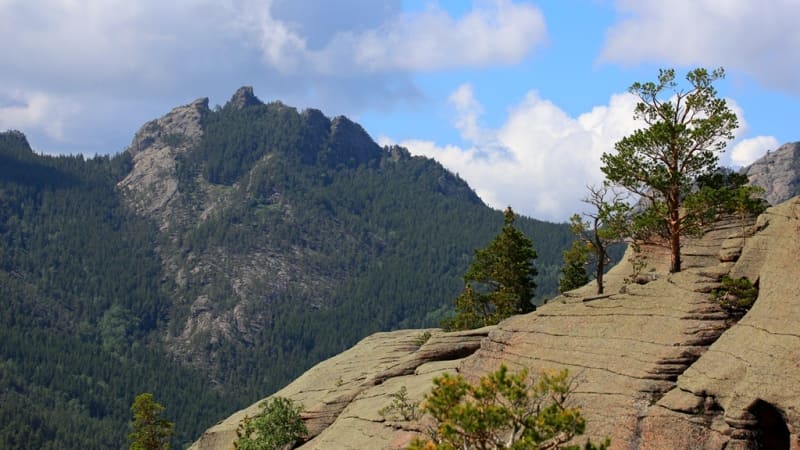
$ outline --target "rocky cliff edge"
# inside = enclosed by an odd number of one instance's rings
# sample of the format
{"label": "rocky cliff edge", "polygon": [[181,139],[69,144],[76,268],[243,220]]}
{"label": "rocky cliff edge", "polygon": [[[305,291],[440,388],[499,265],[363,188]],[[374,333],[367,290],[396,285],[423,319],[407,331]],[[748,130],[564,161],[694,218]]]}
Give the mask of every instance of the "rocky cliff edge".
{"label": "rocky cliff edge", "polygon": [[[391,403],[390,395],[405,386],[412,401],[422,400],[434,377],[446,371],[458,372],[473,380],[504,363],[514,369],[526,367],[534,372],[567,367],[578,383],[574,399],[588,420],[587,436],[596,440],[611,437],[613,449],[716,449],[782,448],[800,450],[800,247],[800,196],[767,210],[756,222],[722,221],[700,239],[687,239],[683,247],[684,272],[668,274],[668,254],[660,247],[644,248],[647,266],[632,285],[624,283],[633,271],[627,259],[608,272],[606,296],[596,297],[593,283],[557,298],[530,314],[513,317],[492,328],[447,334],[437,330],[405,330],[371,335],[349,350],[318,365],[276,394],[302,402],[310,436],[301,449],[402,449],[423,427],[418,422],[384,419],[378,411]],[[758,300],[745,317],[735,324],[708,296],[724,274],[751,279],[760,289]],[[231,449],[239,420],[258,411],[256,403],[207,430],[192,449]],[[425,331],[432,332],[429,341],[421,342]]]}

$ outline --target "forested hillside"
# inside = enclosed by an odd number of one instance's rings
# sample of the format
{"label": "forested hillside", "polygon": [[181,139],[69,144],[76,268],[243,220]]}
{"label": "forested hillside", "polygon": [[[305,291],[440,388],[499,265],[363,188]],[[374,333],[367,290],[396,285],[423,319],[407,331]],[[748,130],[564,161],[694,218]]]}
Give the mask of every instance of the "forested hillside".
{"label": "forested hillside", "polygon": [[[112,448],[125,446],[130,402],[139,392],[150,391],[167,407],[166,416],[177,422],[176,446],[190,441],[212,421],[275,390],[323,358],[341,351],[373,331],[436,325],[451,310],[474,250],[487,244],[503,225],[502,213],[486,207],[465,182],[430,159],[411,156],[404,148],[380,148],[358,125],[341,116],[331,120],[315,109],[301,112],[280,103],[263,104],[247,90],[240,90],[227,105],[210,110],[203,100],[181,107],[142,128],[128,151],[113,157],[50,157],[33,154],[21,133],[11,132],[0,135],[0,292],[2,304],[0,352],[0,446],[15,448]],[[538,253],[538,299],[555,295],[562,250],[572,242],[568,227],[520,217],[517,224],[531,238]]]}
{"label": "forested hillside", "polygon": [[178,423],[177,442],[188,442],[195,434],[227,408],[202,372],[172,362],[166,353],[158,350],[157,330],[164,325],[171,304],[170,293],[164,288],[162,270],[155,249],[155,227],[147,220],[137,217],[119,202],[114,183],[131,168],[128,154],[85,160],[81,157],[43,157],[32,153],[22,133],[0,133],[0,368],[0,448],[60,449],[69,448],[120,448],[127,440],[130,403],[137,392],[152,391],[170,407],[169,411]]}

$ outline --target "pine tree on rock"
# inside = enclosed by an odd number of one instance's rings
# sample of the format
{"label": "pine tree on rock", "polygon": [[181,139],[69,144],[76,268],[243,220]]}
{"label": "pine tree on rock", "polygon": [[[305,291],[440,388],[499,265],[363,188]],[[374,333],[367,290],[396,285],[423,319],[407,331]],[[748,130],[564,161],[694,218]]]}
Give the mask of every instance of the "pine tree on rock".
{"label": "pine tree on rock", "polygon": [[589,281],[589,277],[586,268],[588,261],[589,249],[586,243],[576,238],[571,248],[563,251],[564,265],[561,270],[562,275],[559,280],[559,292],[563,293],[586,285]]}
{"label": "pine tree on rock", "polygon": [[695,225],[693,218],[696,212],[685,209],[684,202],[698,177],[712,172],[717,168],[718,154],[723,151],[738,125],[737,117],[723,98],[719,98],[713,83],[725,76],[722,68],[709,72],[701,67],[687,73],[688,88],[681,88],[676,80],[674,69],[660,70],[657,82],[635,83],[628,90],[639,98],[633,117],[647,125],[615,143],[616,154],[604,153],[601,158],[604,165],[600,168],[609,180],[648,200],[652,211],[657,214],[667,230],[671,259],[670,272],[681,272],[680,237]]}
{"label": "pine tree on rock", "polygon": [[131,424],[133,431],[129,436],[131,443],[130,450],[168,450],[170,447],[169,441],[174,433],[174,423],[169,421],[160,415],[166,407],[156,402],[151,393],[142,393],[136,397],[131,407],[133,415],[133,420]]}
{"label": "pine tree on rock", "polygon": [[456,316],[443,324],[446,329],[466,329],[495,324],[511,315],[532,312],[535,308],[533,301],[536,285],[534,278],[538,273],[532,262],[537,256],[531,240],[514,226],[515,214],[510,207],[504,211],[504,225],[501,231],[489,244],[486,248],[476,250],[473,262],[464,276],[465,290],[456,301]]}

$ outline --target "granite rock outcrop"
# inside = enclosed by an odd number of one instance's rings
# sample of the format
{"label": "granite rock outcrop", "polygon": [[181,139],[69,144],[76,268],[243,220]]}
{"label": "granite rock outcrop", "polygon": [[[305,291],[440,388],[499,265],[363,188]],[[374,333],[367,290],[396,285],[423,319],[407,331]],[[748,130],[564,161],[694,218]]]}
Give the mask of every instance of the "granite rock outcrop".
{"label": "granite rock outcrop", "polygon": [[800,142],[795,142],[782,145],[776,149],[768,152],[749,166],[743,169],[742,173],[748,176],[750,183],[764,189],[764,197],[770,204],[775,205],[800,194]]}
{"label": "granite rock outcrop", "polygon": [[[596,296],[593,283],[565,294],[530,314],[515,316],[492,328],[463,333],[444,333],[434,329],[429,341],[417,348],[412,340],[425,330],[405,330],[371,336],[344,353],[325,361],[276,394],[303,402],[311,434],[301,449],[401,449],[425,428],[415,421],[391,421],[377,413],[390,402],[390,395],[405,385],[411,401],[421,401],[435,376],[449,370],[473,380],[503,364],[515,369],[526,367],[534,372],[568,367],[578,386],[572,400],[581,407],[588,423],[587,436],[595,440],[610,436],[613,449],[727,449],[771,448],[800,449],[800,333],[796,323],[800,323],[800,196],[766,211],[757,221],[721,221],[701,238],[684,241],[685,270],[670,275],[668,251],[660,247],[645,247],[641,256],[647,259],[647,268],[630,284],[632,266],[625,260],[607,273],[606,295]],[[746,277],[761,288],[753,308],[737,323],[711,299],[709,293],[725,275]],[[230,448],[239,419],[258,410],[255,404],[208,430],[193,446],[197,450]]]}

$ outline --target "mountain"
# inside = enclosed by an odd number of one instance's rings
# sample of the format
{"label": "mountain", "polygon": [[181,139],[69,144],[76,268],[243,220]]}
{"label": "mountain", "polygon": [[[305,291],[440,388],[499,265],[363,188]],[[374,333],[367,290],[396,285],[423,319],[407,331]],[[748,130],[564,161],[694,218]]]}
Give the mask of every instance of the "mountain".
{"label": "mountain", "polygon": [[[525,367],[535,373],[567,368],[574,377],[572,405],[580,407],[587,422],[586,435],[596,442],[610,436],[612,449],[659,450],[789,449],[800,448],[800,332],[800,299],[796,281],[800,275],[800,195],[769,209],[758,218],[720,220],[702,236],[684,240],[685,270],[669,274],[669,251],[663,247],[645,245],[642,249],[647,265],[635,284],[626,281],[634,270],[626,257],[606,275],[606,295],[596,296],[593,284],[563,294],[529,314],[514,316],[492,327],[452,334],[433,329],[401,330],[370,335],[352,348],[317,365],[275,394],[304,404],[302,415],[310,432],[307,440],[298,447],[305,450],[346,448],[401,449],[433,425],[424,418],[406,420],[381,414],[403,392],[408,403],[420,402],[433,386],[432,379],[446,372],[457,373],[473,381],[505,364],[515,370]],[[709,295],[725,276],[750,279],[759,289],[753,308],[738,320],[728,315]],[[258,401],[207,430],[191,448],[197,450],[230,449],[238,422],[259,412]]]}
{"label": "mountain", "polygon": [[[197,100],[143,126],[130,145],[133,168],[119,184],[126,203],[140,215],[154,221],[160,230],[159,253],[170,284],[173,301],[163,342],[173,357],[207,372],[226,389],[252,397],[277,388],[315,362],[344,349],[371,332],[413,325],[437,325],[464,284],[460,279],[475,249],[484,246],[501,227],[502,214],[486,207],[465,182],[429,158],[413,157],[402,147],[379,147],[359,125],[342,116],[330,119],[317,110],[298,111],[279,102],[263,104],[248,87],[239,89],[225,105],[211,110],[206,99]],[[540,296],[553,295],[562,251],[572,238],[566,227],[523,218],[519,225],[532,236],[539,254]]]}
{"label": "mountain", "polygon": [[750,183],[764,189],[764,197],[769,203],[774,205],[783,202],[796,195],[800,195],[800,142],[785,144],[774,150],[769,152],[741,171],[748,176]]}
{"label": "mountain", "polygon": [[228,409],[206,374],[176,362],[160,348],[157,337],[171,305],[156,247],[156,226],[132,213],[122,202],[115,185],[130,169],[130,155],[85,159],[79,156],[48,157],[35,154],[21,132],[0,133],[0,448],[29,449],[86,448],[120,448],[127,440],[131,401],[138,392],[153,391],[174,410],[179,410],[177,443],[185,443],[206,425]]}
{"label": "mountain", "polygon": [[[475,248],[484,247],[503,225],[502,213],[485,206],[466,183],[431,159],[411,156],[403,147],[379,147],[359,125],[344,117],[329,118],[316,110],[298,111],[279,102],[264,104],[247,88],[241,88],[226,105],[210,108],[207,99],[198,99],[142,126],[124,153],[92,158],[37,155],[20,132],[0,133],[0,358],[0,448],[116,448],[125,446],[132,399],[140,392],[152,392],[167,408],[166,415],[177,422],[174,446],[185,445],[215,420],[280,387],[317,362],[347,348],[373,331],[435,326],[450,311]],[[573,240],[567,226],[520,217],[516,224],[532,238],[538,254],[538,300],[555,295],[562,251]]]}

